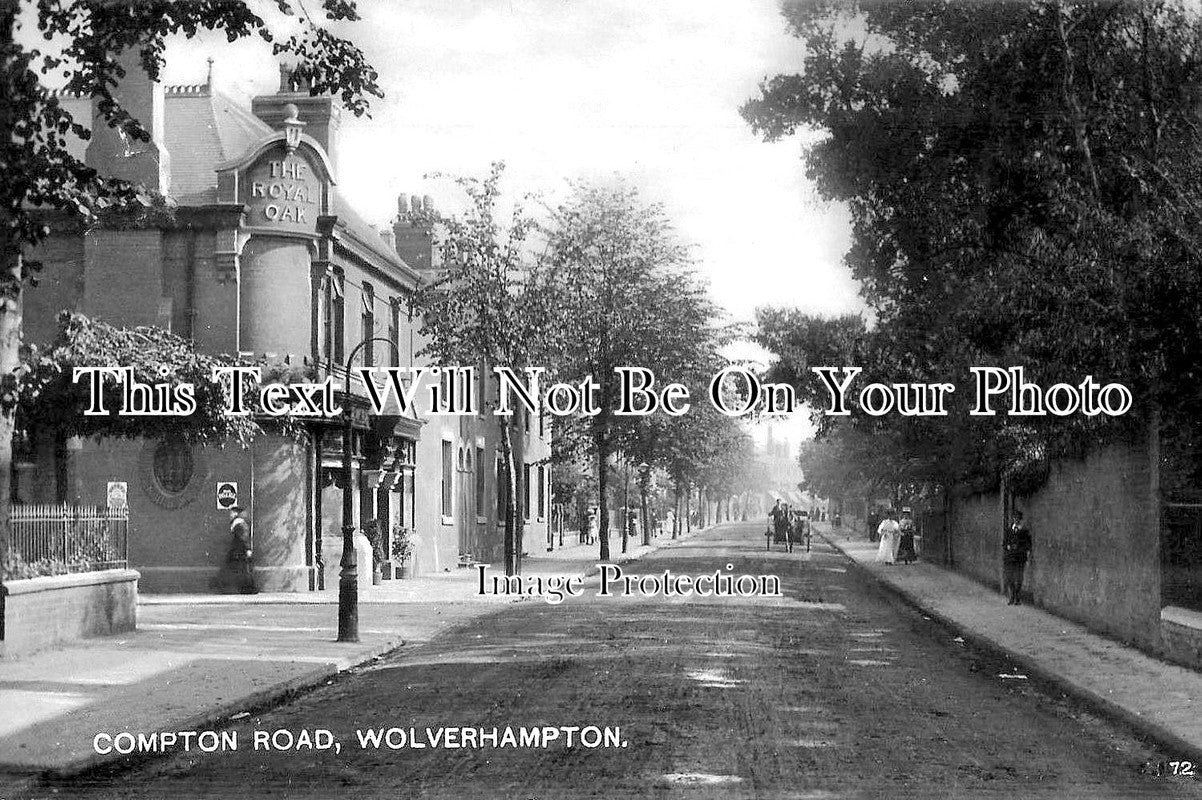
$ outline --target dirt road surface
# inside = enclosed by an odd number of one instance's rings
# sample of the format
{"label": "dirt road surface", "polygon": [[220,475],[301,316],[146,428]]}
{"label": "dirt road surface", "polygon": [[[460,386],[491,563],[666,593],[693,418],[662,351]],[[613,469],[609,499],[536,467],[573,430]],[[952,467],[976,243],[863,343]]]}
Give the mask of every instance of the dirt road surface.
{"label": "dirt road surface", "polygon": [[[1175,757],[1094,716],[992,655],[975,650],[921,613],[902,604],[825,543],[815,540],[812,553],[765,552],[760,524],[724,525],[622,568],[628,575],[707,574],[719,571],[780,576],[784,598],[596,598],[597,580],[584,585],[584,596],[556,605],[533,599],[472,620],[417,648],[406,648],[281,707],[250,715],[224,730],[239,737],[237,751],[180,753],[35,791],[37,797],[136,798],[603,798],[779,798],[946,797],[1071,798],[1200,797],[1202,784],[1193,778],[1157,776],[1152,766]],[[564,746],[566,732],[544,746],[431,747],[466,743],[459,728],[504,730],[521,726],[619,728],[609,747]],[[255,730],[279,743],[328,730],[341,749],[255,750]],[[361,747],[356,731],[391,729],[397,749]]]}

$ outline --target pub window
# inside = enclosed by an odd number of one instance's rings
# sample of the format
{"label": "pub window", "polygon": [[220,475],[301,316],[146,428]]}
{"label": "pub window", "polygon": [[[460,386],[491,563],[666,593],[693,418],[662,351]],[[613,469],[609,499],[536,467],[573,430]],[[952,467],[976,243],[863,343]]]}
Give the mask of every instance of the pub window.
{"label": "pub window", "polygon": [[333,294],[333,342],[332,353],[334,362],[341,364],[345,357],[345,277],[341,270],[336,270],[332,282]]}
{"label": "pub window", "polygon": [[454,516],[452,504],[453,496],[454,452],[452,441],[444,439],[442,443],[442,473],[441,496],[441,514],[445,521]]}
{"label": "pub window", "polygon": [[328,273],[324,277],[322,283],[321,312],[321,329],[322,333],[321,348],[321,354],[324,361],[331,361],[333,357],[333,349],[334,328],[333,323],[334,293],[334,276]]}
{"label": "pub window", "polygon": [[363,366],[368,367],[374,366],[374,343],[372,339],[375,326],[374,303],[374,290],[371,284],[365,282],[362,286],[361,296],[362,304],[361,323],[363,347]]}

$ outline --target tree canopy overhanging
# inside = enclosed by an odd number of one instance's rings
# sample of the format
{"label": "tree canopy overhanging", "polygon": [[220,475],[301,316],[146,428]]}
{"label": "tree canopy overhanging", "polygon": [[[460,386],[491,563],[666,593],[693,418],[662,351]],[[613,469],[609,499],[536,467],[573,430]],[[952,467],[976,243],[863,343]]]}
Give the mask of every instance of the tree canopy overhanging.
{"label": "tree canopy overhanging", "polygon": [[[923,479],[975,478],[1029,461],[1032,452],[1063,454],[1163,413],[1166,430],[1200,417],[1197,354],[1202,348],[1202,202],[1198,102],[1202,76],[1202,29],[1195,9],[1174,0],[1139,2],[875,2],[790,0],[782,8],[790,29],[806,43],[801,73],[771,77],[740,111],[753,129],[771,141],[805,129],[822,133],[804,154],[807,172],[824,198],[849,205],[854,233],[846,260],[873,315],[851,352],[873,380],[914,382],[961,381],[970,365],[1023,365],[1036,383],[1077,382],[1087,374],[1132,388],[1137,410],[1125,418],[970,419],[958,409],[936,426],[914,418],[861,419],[856,424],[892,435]],[[780,372],[811,361],[803,352],[828,346],[834,333],[772,311],[761,313],[761,341],[785,357]]]}

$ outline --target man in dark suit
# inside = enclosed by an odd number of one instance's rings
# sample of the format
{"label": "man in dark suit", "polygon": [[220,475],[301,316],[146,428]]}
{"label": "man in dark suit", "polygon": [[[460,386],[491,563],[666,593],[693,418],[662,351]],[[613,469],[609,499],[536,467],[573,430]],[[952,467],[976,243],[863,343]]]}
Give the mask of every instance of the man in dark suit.
{"label": "man in dark suit", "polygon": [[1005,534],[1003,540],[1003,590],[1008,596],[1008,605],[1021,605],[1021,593],[1025,566],[1032,548],[1031,534],[1023,522],[1023,512],[1015,510],[1013,515],[1014,521]]}

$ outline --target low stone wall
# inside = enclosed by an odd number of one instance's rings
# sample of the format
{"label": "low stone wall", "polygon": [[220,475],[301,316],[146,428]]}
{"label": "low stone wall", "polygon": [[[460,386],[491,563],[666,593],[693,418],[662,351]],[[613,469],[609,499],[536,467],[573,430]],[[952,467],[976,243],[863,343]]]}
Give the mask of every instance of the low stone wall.
{"label": "low stone wall", "polygon": [[1202,613],[1182,608],[1170,606],[1161,610],[1161,636],[1164,655],[1169,660],[1197,669],[1202,669]]}
{"label": "low stone wall", "polygon": [[9,658],[26,654],[59,643],[87,637],[110,635],[135,630],[136,623],[137,591],[139,572],[123,569],[34,578],[7,582],[0,586],[0,657]]}

